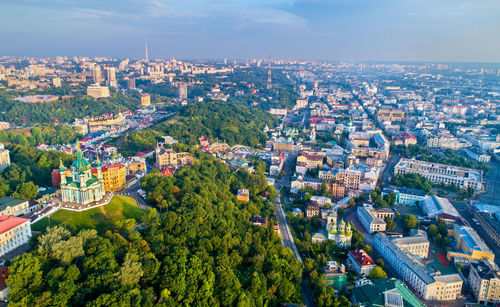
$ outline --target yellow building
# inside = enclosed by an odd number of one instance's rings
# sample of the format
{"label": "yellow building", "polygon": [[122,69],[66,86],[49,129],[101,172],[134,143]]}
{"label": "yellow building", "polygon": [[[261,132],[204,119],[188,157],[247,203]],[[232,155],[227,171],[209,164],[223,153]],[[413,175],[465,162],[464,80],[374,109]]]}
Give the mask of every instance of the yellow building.
{"label": "yellow building", "polygon": [[146,93],[142,93],[144,94],[141,94],[141,106],[149,106],[151,103],[150,95]]}
{"label": "yellow building", "polygon": [[482,259],[487,260],[494,261],[495,256],[491,249],[490,249],[473,228],[465,226],[456,226],[453,230],[453,236],[457,243],[457,249],[460,251],[449,251],[447,255],[448,259],[452,259],[457,257],[460,258],[480,260]]}
{"label": "yellow building", "polygon": [[108,191],[118,191],[124,188],[126,183],[126,166],[119,163],[114,164],[103,167],[102,172],[103,174],[105,190]]}
{"label": "yellow building", "polygon": [[379,122],[388,121],[393,121],[397,122],[402,121],[404,120],[404,116],[405,114],[403,110],[397,109],[387,108],[383,108],[379,110],[377,114],[377,119]]}

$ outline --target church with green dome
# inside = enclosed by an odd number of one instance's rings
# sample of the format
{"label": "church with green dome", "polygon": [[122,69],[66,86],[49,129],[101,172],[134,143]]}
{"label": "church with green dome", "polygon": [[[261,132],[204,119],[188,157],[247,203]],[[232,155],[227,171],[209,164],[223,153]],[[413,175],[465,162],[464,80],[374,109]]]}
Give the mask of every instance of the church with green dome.
{"label": "church with green dome", "polygon": [[[87,159],[83,157],[83,153],[78,146],[78,149],[76,153],[76,158],[72,164],[70,173],[67,171],[61,161],[60,164],[60,175],[61,181],[60,185],[61,189],[61,201],[69,203],[74,203],[84,205],[99,201],[103,198],[105,194],[104,181],[101,166],[99,158],[94,166],[91,165]],[[96,169],[97,176],[92,174],[92,168]]]}

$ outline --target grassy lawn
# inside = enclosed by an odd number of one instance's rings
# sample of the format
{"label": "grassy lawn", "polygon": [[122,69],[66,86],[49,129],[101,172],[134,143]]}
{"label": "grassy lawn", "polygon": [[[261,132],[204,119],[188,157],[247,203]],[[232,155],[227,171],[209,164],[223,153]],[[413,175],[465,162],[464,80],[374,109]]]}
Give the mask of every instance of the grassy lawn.
{"label": "grassy lawn", "polygon": [[[131,197],[118,195],[114,195],[110,203],[104,206],[87,210],[82,212],[78,212],[66,210],[59,210],[50,217],[50,226],[63,225],[73,230],[95,228],[99,233],[103,233],[110,228],[116,221],[127,218],[133,218],[140,222],[140,218],[146,213],[142,209],[138,207],[135,200]],[[49,224],[49,218],[46,217],[31,226],[32,230],[37,231],[44,231]]]}

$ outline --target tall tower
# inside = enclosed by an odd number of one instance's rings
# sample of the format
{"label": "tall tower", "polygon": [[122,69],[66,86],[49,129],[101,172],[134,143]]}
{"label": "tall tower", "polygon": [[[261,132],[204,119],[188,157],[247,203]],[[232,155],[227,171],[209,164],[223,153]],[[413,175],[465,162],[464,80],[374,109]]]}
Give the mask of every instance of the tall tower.
{"label": "tall tower", "polygon": [[269,55],[268,66],[268,74],[267,85],[267,89],[271,89],[272,85],[271,72],[271,59]]}
{"label": "tall tower", "polygon": [[117,88],[116,74],[116,71],[114,67],[106,67],[106,74],[107,84],[111,87]]}
{"label": "tall tower", "polygon": [[149,60],[148,55],[147,40],[145,38],[145,59],[148,63]]}

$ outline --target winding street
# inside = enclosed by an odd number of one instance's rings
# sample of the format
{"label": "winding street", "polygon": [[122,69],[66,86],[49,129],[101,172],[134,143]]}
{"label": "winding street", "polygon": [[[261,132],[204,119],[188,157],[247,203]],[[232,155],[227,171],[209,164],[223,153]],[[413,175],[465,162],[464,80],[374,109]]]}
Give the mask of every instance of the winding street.
{"label": "winding street", "polygon": [[[276,214],[279,220],[279,228],[281,235],[281,241],[283,246],[292,250],[296,259],[302,264],[303,262],[302,258],[295,244],[294,239],[289,227],[285,213],[283,209],[283,205],[288,206],[285,198],[285,204],[281,204],[280,193],[282,188],[290,185],[289,177],[293,161],[296,157],[296,152],[291,152],[284,164],[285,174],[279,181],[276,181],[274,186],[278,193],[275,198]],[[301,287],[305,305],[309,307],[315,306],[313,293],[308,279],[304,277],[302,278]]]}

